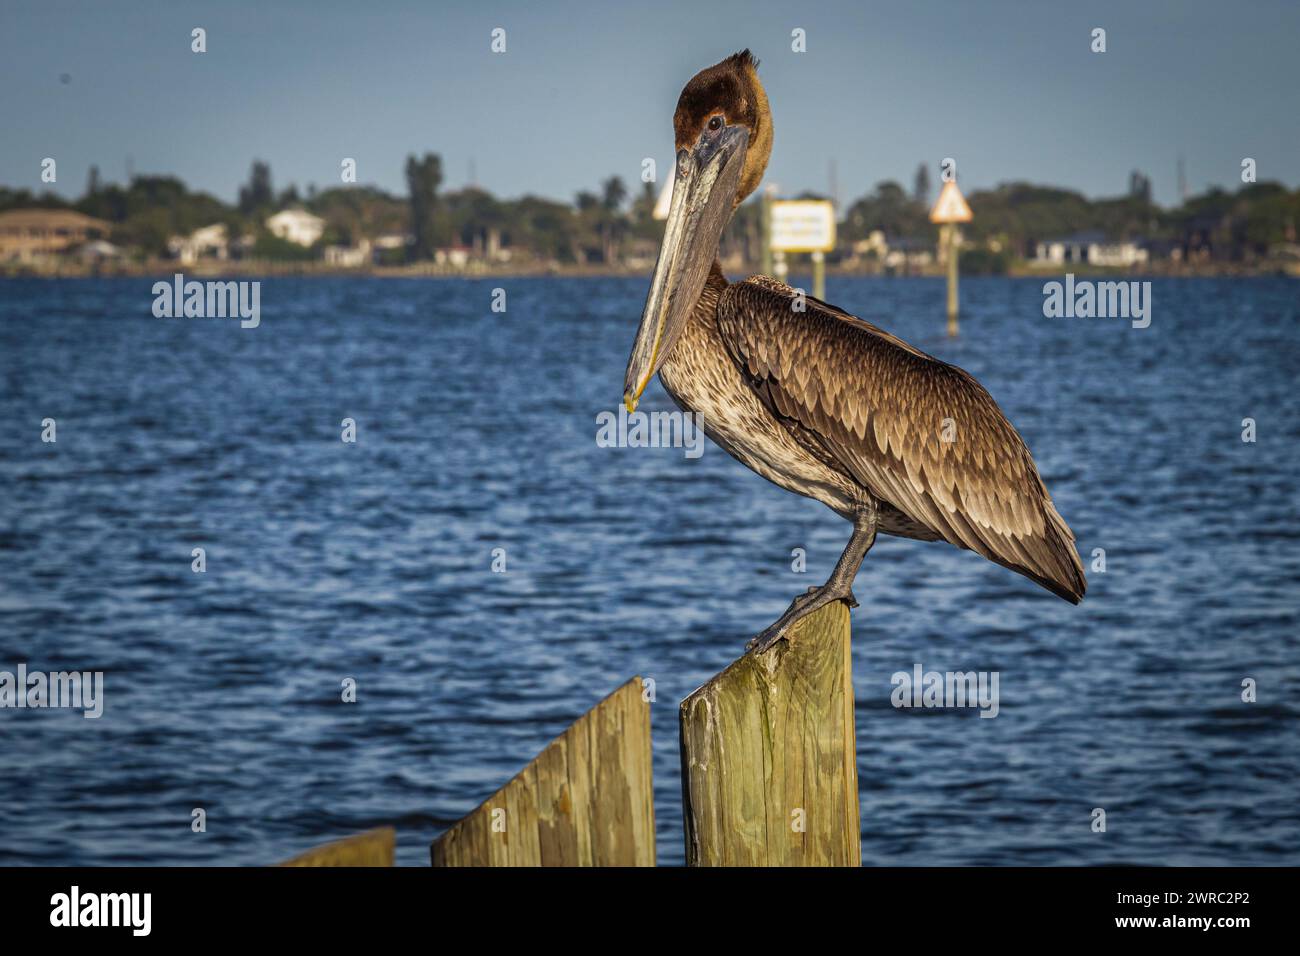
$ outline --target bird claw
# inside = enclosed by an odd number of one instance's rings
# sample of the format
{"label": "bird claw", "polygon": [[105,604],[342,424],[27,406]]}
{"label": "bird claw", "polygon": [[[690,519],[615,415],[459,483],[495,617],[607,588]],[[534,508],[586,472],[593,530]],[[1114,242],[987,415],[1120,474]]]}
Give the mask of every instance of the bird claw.
{"label": "bird claw", "polygon": [[767,629],[750,640],[746,646],[746,652],[760,654],[767,650],[778,641],[786,638],[786,629],[773,626]]}
{"label": "bird claw", "polygon": [[860,606],[851,589],[846,589],[841,593],[834,591],[826,591],[830,584],[819,587],[811,587],[803,594],[797,596],[781,619],[750,640],[746,645],[746,652],[751,653],[762,653],[778,641],[786,638],[791,625],[803,617],[806,607],[821,597],[826,596],[827,600],[818,604],[818,608],[833,600],[842,600],[850,608],[855,608]]}
{"label": "bird claw", "polygon": [[797,596],[793,599],[786,613],[789,614],[798,610],[809,602],[820,592],[821,588],[816,586],[808,588],[805,593]]}

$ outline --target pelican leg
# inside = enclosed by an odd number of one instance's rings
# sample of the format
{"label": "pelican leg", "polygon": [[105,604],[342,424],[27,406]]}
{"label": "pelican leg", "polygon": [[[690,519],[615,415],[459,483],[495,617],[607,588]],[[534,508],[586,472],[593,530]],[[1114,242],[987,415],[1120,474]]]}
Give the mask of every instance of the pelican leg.
{"label": "pelican leg", "polygon": [[873,505],[855,515],[853,533],[827,582],[820,587],[809,588],[805,594],[796,597],[782,617],[747,643],[746,651],[761,653],[780,640],[786,638],[792,625],[805,616],[836,600],[843,600],[851,607],[859,606],[852,592],[852,585],[865,556],[875,542],[879,511]]}

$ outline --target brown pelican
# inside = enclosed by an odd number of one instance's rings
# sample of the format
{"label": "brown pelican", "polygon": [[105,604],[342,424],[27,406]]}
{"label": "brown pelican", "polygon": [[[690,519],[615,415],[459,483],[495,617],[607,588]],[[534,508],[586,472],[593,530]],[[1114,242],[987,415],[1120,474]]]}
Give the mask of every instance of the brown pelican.
{"label": "brown pelican", "polygon": [[758,187],[774,143],[770,109],[748,49],[698,73],[681,92],[674,117],[676,176],[661,250],[626,372],[624,402],[631,412],[655,373],[678,406],[699,415],[706,434],[742,464],[787,490],[819,500],[853,523],[853,533],[826,584],[796,598],[782,617],[748,643],[759,652],[783,638],[796,620],[837,599],[857,607],[850,587],[878,532],[929,541],[942,539],[1019,573],[1074,604],[1087,589],[1073,534],[1056,510],[1024,442],[985,389],[966,371],[936,359],[866,321],[763,275],[730,285],[715,259],[721,234],[736,207]]}

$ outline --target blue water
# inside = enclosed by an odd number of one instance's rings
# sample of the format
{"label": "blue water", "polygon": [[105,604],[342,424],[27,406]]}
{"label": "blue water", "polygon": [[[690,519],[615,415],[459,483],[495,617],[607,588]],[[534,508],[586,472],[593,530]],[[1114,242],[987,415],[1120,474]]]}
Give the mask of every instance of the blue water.
{"label": "blue water", "polygon": [[[598,448],[595,415],[616,408],[645,280],[427,281],[275,278],[263,282],[261,327],[242,330],[236,320],[152,318],[150,280],[0,282],[0,669],[105,671],[104,717],[57,710],[0,710],[0,864],[262,864],[374,824],[398,826],[400,863],[426,863],[428,841],[504,782],[571,721],[631,675],[652,677],[658,855],[662,864],[682,861],[676,704],[726,663],[803,588],[825,579],[849,529],[823,506],[769,486],[711,445],[694,461],[680,449]],[[1296,448],[1300,435],[1300,284],[1282,279],[1154,281],[1151,327],[1115,320],[1043,318],[1041,281],[964,280],[962,337],[945,339],[937,280],[830,279],[827,298],[977,375],[1023,433],[1086,560],[1102,547],[1107,564],[1076,609],[1010,572],[949,546],[882,538],[858,578],[853,647],[864,861],[870,864],[1300,864],[1300,601]],[[890,675],[919,663],[926,669],[1000,672],[1000,714],[892,708]],[[192,548],[206,548],[207,573],[191,572]],[[490,311],[495,286],[507,289],[507,313]],[[807,574],[792,572],[792,549],[807,549]],[[1241,702],[1242,679],[1257,681],[1258,703]],[[358,442],[339,440],[344,417],[356,419]],[[656,383],[643,408],[672,407]],[[357,703],[340,702],[343,679],[357,681]],[[42,419],[57,420],[57,442],[41,442]],[[1257,420],[1258,442],[1242,443],[1244,417]],[[207,833],[191,832],[193,809],[207,811]],[[1106,833],[1090,830],[1096,807],[1107,811]],[[491,572],[496,548],[505,549],[506,574]]]}

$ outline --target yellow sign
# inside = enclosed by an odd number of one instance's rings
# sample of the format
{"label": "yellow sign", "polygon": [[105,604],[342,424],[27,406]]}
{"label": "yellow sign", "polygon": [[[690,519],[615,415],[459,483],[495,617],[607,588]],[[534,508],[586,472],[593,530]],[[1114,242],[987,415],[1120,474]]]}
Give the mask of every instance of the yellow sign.
{"label": "yellow sign", "polygon": [[770,247],[772,251],[789,252],[826,252],[834,249],[836,236],[834,208],[832,202],[825,200],[811,200],[781,201],[771,202]]}
{"label": "yellow sign", "polygon": [[969,206],[957,186],[956,181],[948,181],[944,185],[936,202],[930,214],[930,220],[937,224],[959,223],[970,222],[973,216]]}

